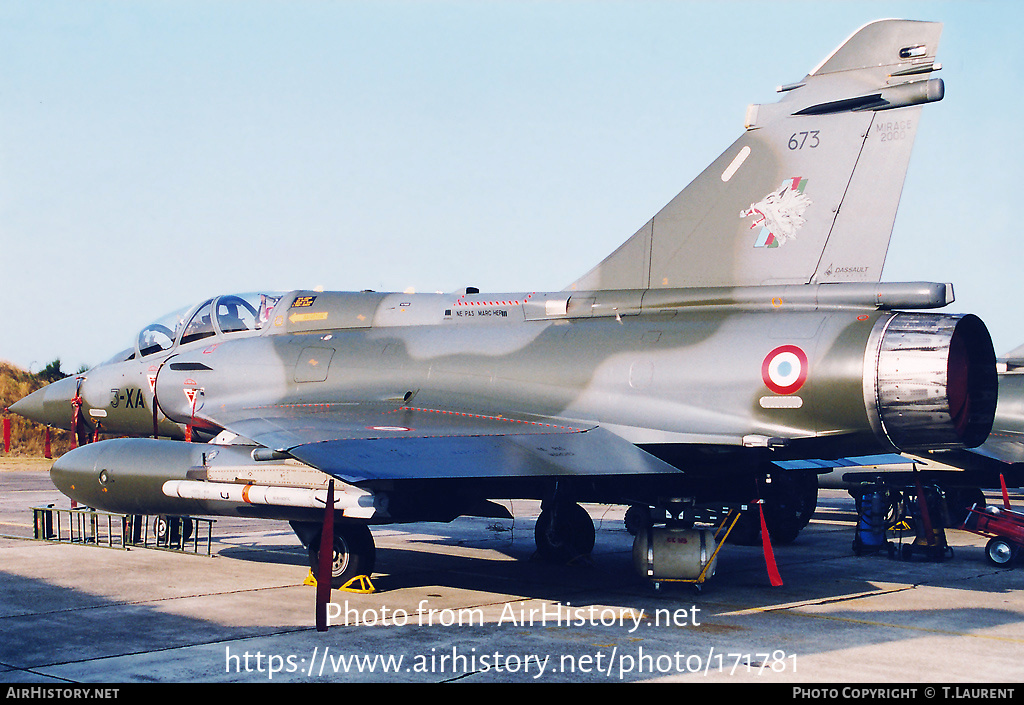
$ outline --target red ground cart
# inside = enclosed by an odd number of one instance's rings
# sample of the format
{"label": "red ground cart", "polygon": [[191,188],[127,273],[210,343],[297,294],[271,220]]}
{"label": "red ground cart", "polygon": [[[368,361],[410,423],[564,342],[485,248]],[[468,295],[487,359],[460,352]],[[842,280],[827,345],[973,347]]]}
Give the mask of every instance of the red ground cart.
{"label": "red ground cart", "polygon": [[987,506],[980,509],[976,505],[970,509],[961,529],[983,536],[991,537],[986,546],[986,557],[994,565],[1001,566],[1009,564],[1016,558],[1024,544],[1024,513],[1011,510],[1005,487],[1003,484],[1003,507]]}

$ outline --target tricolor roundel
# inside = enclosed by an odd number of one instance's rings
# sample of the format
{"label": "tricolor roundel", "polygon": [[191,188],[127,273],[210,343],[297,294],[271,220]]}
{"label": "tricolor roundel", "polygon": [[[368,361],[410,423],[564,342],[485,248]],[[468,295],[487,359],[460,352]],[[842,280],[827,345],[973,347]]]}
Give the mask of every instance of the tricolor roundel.
{"label": "tricolor roundel", "polygon": [[808,373],[808,358],[802,349],[794,345],[783,345],[772,350],[765,358],[762,364],[762,377],[765,384],[770,390],[778,394],[792,394],[799,390],[806,380]]}

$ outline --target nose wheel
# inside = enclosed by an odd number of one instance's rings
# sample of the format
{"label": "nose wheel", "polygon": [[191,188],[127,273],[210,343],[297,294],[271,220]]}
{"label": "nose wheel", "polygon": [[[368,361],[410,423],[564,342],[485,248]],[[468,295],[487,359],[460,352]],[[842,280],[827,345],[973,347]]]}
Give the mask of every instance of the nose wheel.
{"label": "nose wheel", "polygon": [[173,516],[159,515],[153,519],[153,532],[158,544],[168,546],[177,546],[191,539],[193,532],[193,520],[187,516]]}
{"label": "nose wheel", "polygon": [[[340,588],[353,578],[360,575],[372,575],[375,563],[375,546],[371,532],[365,524],[339,524],[334,526],[334,536],[331,566],[331,588]],[[308,543],[309,566],[315,575],[319,569],[320,549],[320,534],[318,533]]]}

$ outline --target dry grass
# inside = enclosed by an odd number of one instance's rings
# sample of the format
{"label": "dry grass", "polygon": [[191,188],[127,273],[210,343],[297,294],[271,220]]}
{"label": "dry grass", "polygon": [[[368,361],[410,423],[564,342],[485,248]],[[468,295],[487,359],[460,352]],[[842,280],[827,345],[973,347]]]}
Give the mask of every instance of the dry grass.
{"label": "dry grass", "polygon": [[[35,390],[45,386],[44,382],[34,375],[7,362],[0,361],[0,414],[9,406]],[[44,453],[45,435],[45,426],[27,420],[15,414],[7,413],[11,427],[11,456],[26,457],[42,457]],[[51,446],[52,456],[56,458],[71,448],[71,433],[56,429],[51,429]],[[0,454],[4,450],[0,443]],[[71,411],[69,407],[69,419]]]}

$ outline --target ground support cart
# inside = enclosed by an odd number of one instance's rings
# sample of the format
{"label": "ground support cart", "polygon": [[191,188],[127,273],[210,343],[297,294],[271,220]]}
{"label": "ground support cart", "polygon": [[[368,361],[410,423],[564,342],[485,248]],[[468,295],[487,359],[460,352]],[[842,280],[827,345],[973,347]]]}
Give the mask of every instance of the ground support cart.
{"label": "ground support cart", "polygon": [[[937,485],[893,486],[881,481],[863,485],[857,495],[858,523],[852,548],[857,555],[872,554],[884,549],[890,558],[909,560],[917,556],[936,562],[953,557],[953,550],[946,541],[945,528],[951,525],[944,492]],[[904,542],[904,536],[912,531],[914,535],[913,541]]]}
{"label": "ground support cart", "polygon": [[660,590],[662,583],[681,583],[690,585],[699,593],[705,580],[714,575],[718,554],[746,506],[720,511],[712,511],[696,519],[701,523],[717,523],[714,529],[697,529],[679,526],[654,527],[650,525],[638,531],[634,541],[633,556],[636,569],[650,580],[655,590]]}
{"label": "ground support cart", "polygon": [[1006,507],[987,506],[980,508],[976,505],[970,509],[961,528],[972,533],[990,538],[986,546],[986,557],[990,563],[1000,567],[1009,564],[1020,555],[1024,543],[1024,514],[1012,510]]}

